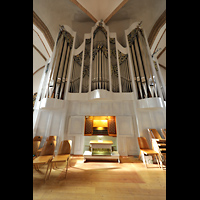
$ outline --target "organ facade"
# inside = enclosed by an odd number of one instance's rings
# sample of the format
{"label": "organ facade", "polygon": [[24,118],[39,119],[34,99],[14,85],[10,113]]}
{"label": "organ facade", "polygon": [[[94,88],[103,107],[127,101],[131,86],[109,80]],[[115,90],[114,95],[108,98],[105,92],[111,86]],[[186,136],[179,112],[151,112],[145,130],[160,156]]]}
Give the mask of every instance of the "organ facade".
{"label": "organ facade", "polygon": [[139,149],[137,137],[142,136],[146,137],[151,148],[151,144],[147,129],[152,128],[159,130],[166,127],[166,89],[157,60],[151,55],[145,32],[142,27],[141,23],[137,22],[133,23],[125,32],[125,36],[126,46],[124,47],[118,42],[116,33],[109,31],[109,27],[105,25],[103,21],[99,21],[91,28],[91,32],[84,35],[84,42],[77,48],[75,48],[77,34],[67,25],[61,26],[57,37],[52,55],[45,65],[34,107],[33,120],[33,137],[38,135],[43,136],[44,139],[51,135],[56,135],[59,142],[65,139],[72,140],[72,154],[82,155],[89,147],[89,140],[111,140],[113,143],[113,149],[123,156],[132,155],[139,155]]}

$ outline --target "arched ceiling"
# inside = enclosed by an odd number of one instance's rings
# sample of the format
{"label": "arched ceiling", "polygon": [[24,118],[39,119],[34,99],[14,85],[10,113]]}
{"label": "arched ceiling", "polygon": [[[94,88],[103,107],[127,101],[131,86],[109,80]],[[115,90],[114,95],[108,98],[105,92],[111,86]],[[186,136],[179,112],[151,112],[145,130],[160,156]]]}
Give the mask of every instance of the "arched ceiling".
{"label": "arched ceiling", "polygon": [[[166,0],[89,0],[38,0],[33,0],[33,73],[35,77],[37,73],[41,75],[41,70],[49,57],[50,57],[53,50],[54,42],[56,39],[59,29],[59,25],[67,25],[77,32],[77,47],[83,42],[84,33],[91,33],[91,28],[97,20],[103,19],[107,26],[108,25],[111,32],[116,32],[118,40],[124,47],[125,45],[124,30],[128,28],[133,23],[137,21],[143,21],[142,26],[146,33],[147,38],[151,39],[151,47],[150,45],[151,51],[161,48],[156,55],[159,56],[159,62],[166,70],[166,57],[165,53],[166,47],[166,26],[160,19],[164,13],[166,18],[165,12],[166,8]],[[154,50],[152,50],[153,46]]]}

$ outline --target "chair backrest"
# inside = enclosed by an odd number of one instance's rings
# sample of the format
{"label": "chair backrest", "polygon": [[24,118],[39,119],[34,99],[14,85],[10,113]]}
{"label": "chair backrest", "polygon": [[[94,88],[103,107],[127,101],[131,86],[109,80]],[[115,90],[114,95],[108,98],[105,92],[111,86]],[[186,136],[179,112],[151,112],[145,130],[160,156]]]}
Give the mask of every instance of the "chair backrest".
{"label": "chair backrest", "polygon": [[145,137],[138,137],[138,142],[140,149],[150,149],[147,141]]}
{"label": "chair backrest", "polygon": [[38,147],[39,149],[40,141],[33,141],[33,155],[36,155],[37,153]]}
{"label": "chair backrest", "polygon": [[70,154],[71,150],[71,143],[70,145],[71,141],[72,140],[64,140],[62,141],[61,141],[58,152],[58,155],[65,154]]}
{"label": "chair backrest", "polygon": [[56,141],[57,136],[50,136],[46,138],[46,141],[54,141],[55,140]]}
{"label": "chair backrest", "polygon": [[165,139],[166,139],[166,129],[161,129],[161,131]]}
{"label": "chair backrest", "polygon": [[149,134],[152,140],[153,139],[162,139],[162,138],[156,129],[147,129]]}
{"label": "chair backrest", "polygon": [[33,141],[40,141],[40,143],[43,138],[43,136],[35,136],[33,139]]}
{"label": "chair backrest", "polygon": [[44,145],[40,154],[40,156],[49,155],[53,155],[54,153],[54,152],[56,145],[56,141],[55,140],[53,141],[46,141]]}

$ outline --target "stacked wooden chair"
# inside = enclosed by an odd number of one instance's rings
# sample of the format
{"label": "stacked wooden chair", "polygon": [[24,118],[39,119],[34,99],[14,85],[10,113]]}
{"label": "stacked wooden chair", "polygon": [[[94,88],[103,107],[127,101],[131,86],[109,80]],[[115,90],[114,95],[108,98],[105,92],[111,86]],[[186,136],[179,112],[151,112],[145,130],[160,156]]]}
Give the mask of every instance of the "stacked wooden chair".
{"label": "stacked wooden chair", "polygon": [[[65,140],[61,141],[58,152],[59,153],[55,156],[56,140],[56,136],[52,136],[48,137],[44,145],[41,149],[40,154],[37,158],[37,155],[33,160],[33,168],[34,166],[35,170],[39,170],[39,166],[42,165],[47,165],[46,171],[44,179],[46,182],[46,179],[50,177],[51,172],[52,168],[58,162],[65,162],[66,164],[66,168],[65,179],[67,172],[69,163],[71,147],[71,140]],[[40,145],[40,141],[33,141],[33,153],[37,154],[39,145]],[[48,169],[49,171],[49,176],[48,173]]]}
{"label": "stacked wooden chair", "polygon": [[33,141],[40,141],[41,143],[43,136],[35,136],[33,139]]}
{"label": "stacked wooden chair", "polygon": [[[46,142],[49,141],[55,141],[56,142],[57,136],[51,136],[47,137],[45,142],[44,144],[44,146]],[[41,151],[42,151],[43,147],[39,149],[38,148],[37,155],[40,155]],[[38,136],[41,137],[43,136]],[[57,143],[55,143],[55,144],[56,144]]]}
{"label": "stacked wooden chair", "polygon": [[53,159],[51,162],[51,165],[49,175],[50,176],[52,168],[54,165],[54,163],[57,168],[56,163],[59,162],[65,162],[66,164],[66,168],[65,179],[66,177],[66,176],[68,168],[70,156],[71,148],[71,142],[73,141],[69,140],[65,140],[61,141],[59,148],[58,153]]}
{"label": "stacked wooden chair", "polygon": [[166,139],[163,139],[160,135],[156,129],[147,129],[150,137],[151,138],[152,148],[154,150],[158,153],[159,161],[161,168],[163,169],[165,163],[165,167],[166,165]]}
{"label": "stacked wooden chair", "polygon": [[37,156],[37,152],[40,145],[40,141],[33,141],[33,158],[34,160]]}
{"label": "stacked wooden chair", "polygon": [[158,154],[159,153],[154,150],[150,149],[150,148],[147,141],[145,137],[138,137],[138,142],[140,149],[139,159],[140,159],[142,153],[144,160],[143,158],[145,166],[147,169],[147,164],[144,156],[151,155],[156,158],[158,165],[159,166]]}
{"label": "stacked wooden chair", "polygon": [[33,139],[33,141],[40,141],[41,142],[43,138],[43,136],[35,136]]}
{"label": "stacked wooden chair", "polygon": [[161,129],[161,131],[165,139],[166,139],[166,129]]}
{"label": "stacked wooden chair", "polygon": [[48,170],[50,166],[50,164],[53,158],[54,152],[56,145],[56,141],[46,141],[39,156],[33,160],[33,165],[36,170],[39,170],[39,165],[43,165],[47,164],[47,167],[44,179],[46,181]]}
{"label": "stacked wooden chair", "polygon": [[44,136],[35,136],[33,139],[33,159],[35,159],[38,155],[38,151],[41,141],[43,137]]}

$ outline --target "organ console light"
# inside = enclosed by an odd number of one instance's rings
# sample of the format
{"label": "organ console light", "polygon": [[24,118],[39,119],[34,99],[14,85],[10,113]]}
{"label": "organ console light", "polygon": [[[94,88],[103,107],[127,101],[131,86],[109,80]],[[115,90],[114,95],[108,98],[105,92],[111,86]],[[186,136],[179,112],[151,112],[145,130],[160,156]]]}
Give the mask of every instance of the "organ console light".
{"label": "organ console light", "polygon": [[112,136],[116,137],[117,136],[116,127],[116,117],[114,116],[88,116],[86,117],[85,118],[85,129],[84,134],[85,136],[100,135],[105,135]]}

